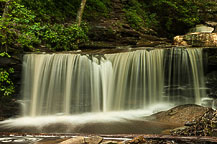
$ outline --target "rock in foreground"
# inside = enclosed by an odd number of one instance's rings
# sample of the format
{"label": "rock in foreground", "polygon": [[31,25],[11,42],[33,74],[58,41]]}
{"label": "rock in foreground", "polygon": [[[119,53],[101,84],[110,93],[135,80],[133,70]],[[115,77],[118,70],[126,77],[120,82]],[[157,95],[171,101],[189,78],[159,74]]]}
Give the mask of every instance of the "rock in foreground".
{"label": "rock in foreground", "polygon": [[200,117],[188,122],[186,122],[185,127],[178,128],[171,131],[172,136],[173,135],[190,136],[217,136],[217,110],[214,110],[210,109],[201,117]]}
{"label": "rock in foreground", "polygon": [[203,116],[208,110],[209,112],[209,108],[208,108],[193,104],[188,104],[186,105],[181,105],[173,108],[167,111],[159,112],[150,116],[150,119],[155,121],[160,122],[174,124],[180,126],[184,126],[187,121],[191,121],[198,118]]}

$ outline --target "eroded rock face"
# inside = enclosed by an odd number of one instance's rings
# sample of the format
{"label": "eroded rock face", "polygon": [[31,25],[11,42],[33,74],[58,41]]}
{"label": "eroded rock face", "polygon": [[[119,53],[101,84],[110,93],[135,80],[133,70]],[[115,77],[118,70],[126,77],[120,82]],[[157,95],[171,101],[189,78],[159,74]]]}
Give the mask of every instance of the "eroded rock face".
{"label": "eroded rock face", "polygon": [[177,45],[186,46],[203,47],[217,47],[217,33],[201,33],[198,32],[194,33],[189,33],[185,35],[179,36],[174,37],[174,44]]}
{"label": "eroded rock face", "polygon": [[[105,21],[105,23],[102,23],[103,26],[94,26],[90,29],[89,34],[90,42],[88,43],[82,44],[78,47],[81,49],[97,49],[110,48],[108,49],[115,48],[121,46],[127,46],[131,45],[133,47],[154,47],[164,45],[171,45],[171,41],[165,38],[160,38],[154,34],[151,29],[137,31],[124,24],[120,26],[114,26],[116,27],[104,24],[109,22]],[[112,22],[116,25],[118,25],[114,23],[118,23],[116,21]]]}

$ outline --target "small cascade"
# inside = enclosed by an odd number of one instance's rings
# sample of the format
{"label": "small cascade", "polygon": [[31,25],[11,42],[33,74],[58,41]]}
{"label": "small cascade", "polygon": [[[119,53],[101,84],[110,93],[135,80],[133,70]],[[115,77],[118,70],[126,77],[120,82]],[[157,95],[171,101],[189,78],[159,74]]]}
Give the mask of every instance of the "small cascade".
{"label": "small cascade", "polygon": [[186,49],[175,48],[171,49],[137,50],[127,52],[122,52],[118,53],[97,55],[91,54],[25,54],[23,62],[23,89],[22,91],[25,102],[25,107],[23,111],[23,116],[35,116],[61,114],[69,115],[71,114],[89,112],[101,112],[118,111],[138,109],[143,109],[152,105],[164,102],[171,102],[176,104],[189,103],[200,103],[200,99],[205,95],[204,85],[202,57],[202,49]]}
{"label": "small cascade", "polygon": [[202,97],[206,96],[204,79],[203,68],[203,62],[202,49],[198,48],[190,49],[174,48],[172,49],[167,51],[167,53],[165,59],[165,86],[167,87],[165,90],[165,95],[167,100],[174,102],[178,104],[189,103],[194,103],[198,104],[202,103],[200,101]]}

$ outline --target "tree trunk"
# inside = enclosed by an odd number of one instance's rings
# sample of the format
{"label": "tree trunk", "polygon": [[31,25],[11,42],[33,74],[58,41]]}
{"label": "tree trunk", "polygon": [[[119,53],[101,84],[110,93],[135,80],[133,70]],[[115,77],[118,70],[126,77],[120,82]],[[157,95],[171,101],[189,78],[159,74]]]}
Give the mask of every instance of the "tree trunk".
{"label": "tree trunk", "polygon": [[5,7],[3,13],[2,18],[6,18],[8,15],[9,11],[9,7],[11,0],[10,0],[6,2]]}
{"label": "tree trunk", "polygon": [[81,4],[77,14],[77,25],[80,26],[81,25],[82,17],[84,10],[86,2],[86,0],[81,0]]}

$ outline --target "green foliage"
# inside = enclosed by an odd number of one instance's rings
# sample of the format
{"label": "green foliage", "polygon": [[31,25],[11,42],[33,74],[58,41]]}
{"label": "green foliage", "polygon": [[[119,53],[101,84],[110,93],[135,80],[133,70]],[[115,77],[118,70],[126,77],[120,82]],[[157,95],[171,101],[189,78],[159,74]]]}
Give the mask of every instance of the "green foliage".
{"label": "green foliage", "polygon": [[[14,85],[10,78],[10,74],[14,73],[14,69],[12,68],[10,68],[7,70],[3,68],[0,68],[0,98],[6,96],[11,96],[14,92]],[[1,53],[0,52],[0,57],[11,57],[5,52]]]}
{"label": "green foliage", "polygon": [[193,26],[199,22],[200,20],[198,16],[198,8],[196,4],[195,5],[194,0],[154,0],[152,1],[147,3],[148,9],[151,13],[156,13],[156,20],[157,18],[160,24],[158,30],[161,31],[162,34],[166,36],[172,37],[173,35],[185,33],[187,29]]}
{"label": "green foliage", "polygon": [[85,9],[84,18],[89,19],[96,19],[103,16],[104,17],[108,17],[108,15],[110,11],[110,0],[87,0],[86,8]]}
{"label": "green foliage", "polygon": [[8,53],[4,52],[0,53],[1,58],[2,57],[6,57],[10,58],[11,57]]}
{"label": "green foliage", "polygon": [[14,92],[14,85],[9,76],[10,76],[11,73],[15,73],[14,72],[13,68],[11,68],[8,70],[6,70],[2,68],[0,68],[0,94],[3,94],[3,96],[9,96],[13,94]]}
{"label": "green foliage", "polygon": [[142,18],[137,14],[136,10],[130,9],[131,10],[126,10],[125,8],[124,12],[125,10],[126,17],[128,21],[128,22],[131,26],[132,28],[137,29],[142,28],[140,27],[144,26],[144,22]]}
{"label": "green foliage", "polygon": [[31,9],[34,13],[35,11],[37,21],[41,21],[43,22],[45,21],[50,23],[59,22],[64,22],[72,20],[70,19],[75,19],[77,11],[80,5],[80,0],[41,0],[23,0],[19,2],[24,5],[29,9]]}
{"label": "green foliage", "polygon": [[189,28],[193,26],[199,22],[200,20],[198,16],[198,6],[195,2],[195,0],[158,0],[146,1],[132,0],[127,2],[127,4],[125,8],[126,17],[130,25],[134,28],[138,29],[144,26],[146,27],[153,28],[159,32],[164,36],[171,37],[174,35],[183,33]]}
{"label": "green foliage", "polygon": [[35,32],[35,27],[39,25],[39,24],[34,21],[35,15],[31,13],[31,11],[27,9],[22,5],[14,1],[10,4],[9,8],[10,12],[8,13],[6,17],[2,18],[1,16],[0,21],[1,21],[0,28],[1,32],[0,37],[1,43],[1,47],[24,48],[33,48],[34,45],[40,43],[40,41],[37,36]]}
{"label": "green foliage", "polygon": [[[80,6],[81,0],[33,0],[22,0],[21,3],[27,7],[27,8],[32,10],[35,12],[37,20],[42,21],[46,21],[50,23],[54,23],[56,22],[60,23],[64,22],[68,22],[76,19],[77,13],[78,10]],[[87,1],[84,14],[84,18],[87,19],[95,19],[99,17],[103,17],[108,15],[109,11],[110,0],[87,0]]]}
{"label": "green foliage", "polygon": [[86,34],[88,30],[87,26],[83,24],[81,27],[79,27],[75,24],[65,25],[60,24],[56,24],[54,25],[50,25],[44,26],[42,32],[41,30],[41,35],[40,35],[43,41],[46,45],[46,46],[55,50],[70,50],[71,48],[75,49],[78,48],[78,44],[86,41],[88,38]]}
{"label": "green foliage", "polygon": [[147,9],[146,11],[147,7],[146,3],[142,2],[140,2],[137,0],[131,0],[130,2],[129,0],[124,10],[126,15],[126,17],[128,21],[131,26],[132,27],[136,29],[140,29],[142,27],[152,27],[158,25],[158,21],[156,19],[156,14],[154,13],[150,13]]}
{"label": "green foliage", "polygon": [[37,19],[37,17],[35,13],[24,6],[17,2],[13,1],[10,5],[9,9],[10,11],[8,15],[4,18],[0,17],[0,33],[1,49],[8,48],[14,48],[23,50],[28,51],[35,51],[35,48],[39,47],[42,45],[44,45],[51,49],[56,50],[68,50],[73,49],[78,47],[78,44],[87,40],[87,26],[84,25],[80,27],[74,24],[69,24],[65,25],[61,24],[56,24],[44,23]]}

